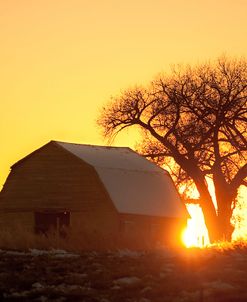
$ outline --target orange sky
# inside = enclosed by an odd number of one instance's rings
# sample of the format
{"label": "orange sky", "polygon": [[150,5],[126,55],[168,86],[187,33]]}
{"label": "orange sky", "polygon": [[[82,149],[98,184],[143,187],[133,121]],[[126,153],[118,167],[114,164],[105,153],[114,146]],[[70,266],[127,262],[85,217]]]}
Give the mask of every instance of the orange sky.
{"label": "orange sky", "polygon": [[[95,122],[99,109],[111,96],[132,85],[146,83],[159,72],[168,70],[170,65],[176,63],[193,63],[216,57],[224,53],[234,56],[247,55],[247,0],[149,0],[123,0],[12,0],[0,1],[0,100],[1,104],[0,135],[1,146],[0,157],[0,189],[4,182],[11,165],[25,155],[52,139],[93,144],[104,144],[96,127]],[[118,139],[118,144],[133,146],[136,138],[125,137]]]}

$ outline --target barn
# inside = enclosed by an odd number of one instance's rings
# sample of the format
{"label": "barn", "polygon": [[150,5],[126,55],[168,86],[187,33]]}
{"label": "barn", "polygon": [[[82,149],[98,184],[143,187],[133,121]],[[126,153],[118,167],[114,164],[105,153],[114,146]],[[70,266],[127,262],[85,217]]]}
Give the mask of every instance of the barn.
{"label": "barn", "polygon": [[98,240],[104,238],[106,243],[141,242],[175,244],[179,242],[181,230],[186,226],[188,214],[184,205],[181,200],[172,180],[168,172],[157,166],[127,147],[112,147],[78,144],[55,141],[51,141],[14,164],[0,194],[0,227],[4,228],[19,224],[23,229],[35,232],[39,234],[47,234],[51,229],[64,237],[65,230],[72,230],[82,236],[87,236]]}

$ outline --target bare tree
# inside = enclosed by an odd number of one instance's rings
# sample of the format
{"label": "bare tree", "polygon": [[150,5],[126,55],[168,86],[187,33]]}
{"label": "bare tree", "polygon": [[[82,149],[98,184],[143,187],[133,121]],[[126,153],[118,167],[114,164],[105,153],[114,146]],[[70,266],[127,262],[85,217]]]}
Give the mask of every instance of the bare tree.
{"label": "bare tree", "polygon": [[[102,127],[105,137],[112,138],[125,128],[135,125],[142,129],[145,138],[141,149],[142,153],[161,164],[167,158],[171,158],[177,166],[177,181],[193,181],[200,195],[200,204],[204,214],[211,241],[226,239],[230,240],[233,229],[230,222],[232,212],[236,205],[236,198],[240,185],[246,185],[247,169],[246,159],[247,155],[247,65],[246,59],[234,60],[226,58],[220,58],[216,62],[193,67],[175,69],[170,76],[160,76],[156,79],[146,88],[141,87],[128,90],[112,100],[102,111],[97,123]],[[211,177],[214,184],[218,210],[215,209],[206,180],[207,176]]]}

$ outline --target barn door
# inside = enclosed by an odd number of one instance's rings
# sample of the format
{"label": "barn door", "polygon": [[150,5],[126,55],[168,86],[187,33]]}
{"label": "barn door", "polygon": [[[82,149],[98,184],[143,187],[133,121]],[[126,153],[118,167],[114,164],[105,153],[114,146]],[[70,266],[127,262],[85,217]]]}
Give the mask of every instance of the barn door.
{"label": "barn door", "polygon": [[36,212],[34,213],[35,227],[35,232],[39,234],[43,234],[47,235],[50,232],[54,232],[64,237],[66,234],[66,228],[69,227],[70,223],[70,212],[66,211],[62,211],[64,212]]}

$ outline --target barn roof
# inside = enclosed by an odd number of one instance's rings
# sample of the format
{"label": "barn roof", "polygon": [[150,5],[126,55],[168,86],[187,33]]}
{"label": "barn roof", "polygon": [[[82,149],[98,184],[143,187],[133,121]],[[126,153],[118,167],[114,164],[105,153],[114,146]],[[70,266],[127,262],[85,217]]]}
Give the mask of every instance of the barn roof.
{"label": "barn roof", "polygon": [[139,171],[160,172],[167,172],[137,153],[131,149],[127,147],[111,147],[105,146],[89,145],[69,143],[55,141],[55,143],[61,146],[81,159],[85,161],[91,165],[98,168],[109,168],[113,169],[134,170]]}
{"label": "barn roof", "polygon": [[61,142],[57,141],[52,141],[92,166],[93,166],[105,187],[113,202],[117,210],[121,213],[137,214],[142,215],[183,218],[188,217],[188,214],[184,205],[181,200],[172,180],[168,172],[157,166],[127,147],[116,147],[96,146]]}

